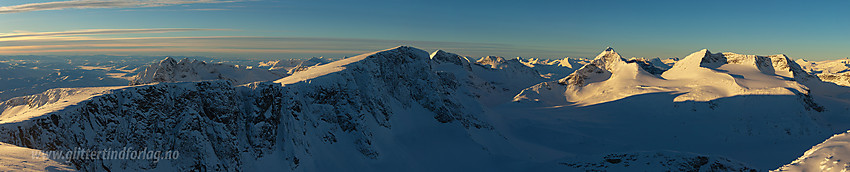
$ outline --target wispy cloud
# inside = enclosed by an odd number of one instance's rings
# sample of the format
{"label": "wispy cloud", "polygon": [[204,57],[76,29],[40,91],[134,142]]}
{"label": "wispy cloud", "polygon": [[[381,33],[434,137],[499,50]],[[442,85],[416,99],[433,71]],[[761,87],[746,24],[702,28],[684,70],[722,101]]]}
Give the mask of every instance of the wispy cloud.
{"label": "wispy cloud", "polygon": [[87,35],[117,34],[147,33],[158,33],[175,32],[198,31],[221,31],[227,29],[209,29],[187,28],[154,28],[152,29],[99,29],[77,30],[72,31],[50,32],[24,32],[14,33],[0,34],[0,41],[13,40],[18,40],[25,39],[31,37],[60,37],[64,36]]}
{"label": "wispy cloud", "polygon": [[[100,29],[48,32],[34,32],[18,31],[14,33],[0,34],[0,55],[83,55],[106,54],[141,55],[171,55],[263,58],[264,57],[300,57],[321,56],[338,57],[355,55],[402,45],[408,45],[431,51],[439,49],[475,57],[494,55],[506,57],[526,56],[543,57],[562,57],[567,54],[576,53],[557,49],[549,49],[538,47],[531,47],[507,44],[432,41],[367,39],[345,38],[285,37],[251,36],[159,36],[149,37],[126,34],[201,31],[217,31],[226,29],[168,28],[156,29]],[[99,36],[105,34],[114,34],[110,36]]]}
{"label": "wispy cloud", "polygon": [[227,11],[232,9],[228,9],[212,8],[207,8],[203,9],[187,9],[190,11]]}
{"label": "wispy cloud", "polygon": [[220,3],[237,2],[235,1],[213,0],[71,0],[69,1],[59,1],[39,3],[33,3],[18,5],[0,7],[0,14],[7,13],[15,13],[37,11],[52,10],[75,9],[107,8],[133,8],[156,7],[189,4],[214,3]]}
{"label": "wispy cloud", "polygon": [[107,54],[140,55],[172,55],[195,56],[238,57],[263,58],[272,57],[284,58],[289,57],[304,57],[319,56],[334,57],[351,56],[401,45],[409,45],[431,51],[438,49],[474,57],[493,55],[508,57],[524,56],[547,57],[562,57],[573,52],[558,50],[539,49],[507,44],[448,42],[397,40],[330,38],[288,37],[215,36],[208,37],[138,37],[116,38],[99,38],[77,37],[70,39],[43,39],[20,41],[0,41],[0,55],[84,55]]}

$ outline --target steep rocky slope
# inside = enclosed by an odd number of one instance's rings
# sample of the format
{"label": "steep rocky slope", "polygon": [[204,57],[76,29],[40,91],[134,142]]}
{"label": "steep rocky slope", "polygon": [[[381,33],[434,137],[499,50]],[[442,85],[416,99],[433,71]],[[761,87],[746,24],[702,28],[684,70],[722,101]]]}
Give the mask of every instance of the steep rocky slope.
{"label": "steep rocky slope", "polygon": [[[479,85],[487,82],[469,80],[476,77],[468,63],[455,64],[461,57],[436,55],[434,60],[424,51],[409,47],[391,49],[349,58],[311,69],[274,82],[258,83],[235,87],[227,80],[217,81],[166,83],[99,90],[94,94],[74,99],[43,102],[38,99],[28,99],[11,104],[4,109],[36,109],[49,106],[58,106],[56,110],[31,115],[25,120],[0,124],[0,140],[16,145],[43,150],[70,150],[76,148],[95,150],[119,150],[124,147],[145,148],[152,150],[179,150],[181,160],[139,160],[71,159],[71,165],[82,171],[122,170],[191,170],[236,171],[274,168],[287,170],[402,169],[419,165],[423,170],[454,169],[498,169],[498,166],[479,168],[481,164],[491,164],[493,155],[508,156],[512,149],[482,116],[484,107],[475,95],[481,92],[499,90]],[[444,71],[452,68],[467,71],[468,76],[460,76]],[[441,166],[417,163],[420,161],[445,164]],[[440,71],[431,67],[443,64],[455,66],[442,66]],[[461,160],[476,159],[470,163]]]}

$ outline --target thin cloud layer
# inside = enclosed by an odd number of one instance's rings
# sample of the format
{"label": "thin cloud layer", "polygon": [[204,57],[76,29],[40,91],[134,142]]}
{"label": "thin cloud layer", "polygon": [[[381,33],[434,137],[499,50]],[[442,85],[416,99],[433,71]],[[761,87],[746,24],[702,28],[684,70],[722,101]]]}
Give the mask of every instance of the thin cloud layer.
{"label": "thin cloud layer", "polygon": [[[162,55],[205,56],[230,57],[295,57],[328,56],[334,57],[349,56],[402,45],[409,45],[431,51],[439,49],[475,57],[494,55],[509,57],[523,56],[546,57],[562,57],[567,54],[577,53],[558,49],[550,49],[507,44],[456,42],[368,39],[342,38],[290,37],[247,36],[201,36],[187,37],[183,36],[145,37],[132,36],[127,34],[202,31],[219,31],[228,29],[168,28],[155,28],[153,29],[97,29],[50,32],[24,32],[0,34],[0,55],[72,55],[89,54]],[[98,35],[112,34],[116,36],[107,37]]]}
{"label": "thin cloud layer", "polygon": [[133,8],[154,7],[169,6],[187,4],[218,3],[236,2],[234,1],[210,0],[73,0],[69,1],[61,1],[38,3],[34,3],[11,6],[0,7],[0,14],[9,13],[14,13],[38,11],[51,10],[76,9],[107,8]]}
{"label": "thin cloud layer", "polygon": [[98,29],[78,30],[72,31],[50,32],[36,32],[20,33],[0,34],[0,41],[5,41],[14,38],[17,40],[23,39],[29,37],[59,37],[63,36],[86,35],[116,34],[146,33],[156,33],[175,32],[198,31],[213,31],[217,30],[220,31],[226,29],[208,29],[186,28],[156,28],[152,29]]}
{"label": "thin cloud layer", "polygon": [[336,57],[349,56],[394,47],[400,45],[409,45],[429,51],[440,49],[460,54],[476,57],[495,55],[507,57],[526,56],[530,55],[540,57],[562,57],[573,52],[554,50],[544,50],[506,44],[420,41],[397,40],[321,38],[299,37],[266,37],[217,36],[213,37],[147,37],[113,38],[74,37],[73,39],[45,39],[0,41],[0,55],[76,55],[87,54],[156,55],[203,56],[246,58],[279,57],[302,57],[321,56]]}

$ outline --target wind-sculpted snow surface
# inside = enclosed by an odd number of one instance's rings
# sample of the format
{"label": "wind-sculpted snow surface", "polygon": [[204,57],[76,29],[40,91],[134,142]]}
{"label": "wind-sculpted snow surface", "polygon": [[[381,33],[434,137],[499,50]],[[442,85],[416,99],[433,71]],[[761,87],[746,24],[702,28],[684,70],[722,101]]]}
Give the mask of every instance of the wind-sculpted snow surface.
{"label": "wind-sculpted snow surface", "polygon": [[837,134],[807,151],[798,159],[773,171],[798,171],[839,172],[850,171],[850,135],[846,131],[845,133]]}
{"label": "wind-sculpted snow surface", "polygon": [[21,147],[4,143],[0,143],[0,171],[70,171],[74,171],[74,168],[63,163],[48,159],[33,159],[33,154],[44,153],[38,150]]}
{"label": "wind-sculpted snow surface", "polygon": [[209,64],[205,62],[196,60],[182,59],[179,62],[169,57],[167,57],[157,64],[153,64],[145,68],[145,70],[134,76],[129,85],[139,85],[160,82],[176,82],[214,80],[227,80],[237,85],[251,82],[276,80],[286,76],[286,72],[278,73],[268,70],[246,68],[232,65],[220,64]]}

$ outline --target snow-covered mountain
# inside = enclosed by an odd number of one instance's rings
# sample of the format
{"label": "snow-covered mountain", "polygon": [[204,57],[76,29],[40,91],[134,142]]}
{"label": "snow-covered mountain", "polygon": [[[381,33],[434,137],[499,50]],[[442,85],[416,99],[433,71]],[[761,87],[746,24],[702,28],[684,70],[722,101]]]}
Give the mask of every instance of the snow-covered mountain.
{"label": "snow-covered mountain", "polygon": [[[481,101],[488,105],[495,105],[510,101],[514,95],[518,93],[523,89],[546,80],[537,71],[523,64],[519,58],[509,60],[496,56],[483,57],[473,63],[470,71],[484,82],[475,84],[482,88],[489,87],[487,90],[495,90],[475,95],[478,97],[482,97]],[[446,53],[446,56],[459,57],[459,55]],[[434,53],[440,55],[442,51],[438,51]],[[464,59],[469,59],[464,57]]]}
{"label": "snow-covered mountain", "polygon": [[[524,121],[529,124],[510,123],[496,129],[523,130],[515,135],[505,134],[508,138],[539,144],[548,149],[563,151],[562,156],[582,155],[605,155],[618,152],[672,150],[699,154],[718,155],[745,162],[757,169],[773,169],[790,161],[801,152],[836,132],[842,132],[850,127],[850,104],[850,89],[821,81],[802,70],[799,66],[784,55],[763,56],[745,55],[730,53],[711,53],[707,50],[701,50],[680,60],[672,67],[659,75],[648,72],[653,67],[626,60],[611,49],[606,49],[592,61],[572,74],[558,81],[544,82],[524,90],[515,97],[515,103],[493,109],[501,113],[504,121]],[[523,136],[524,133],[550,133],[564,139],[545,139]],[[553,157],[553,161],[564,161],[557,158]]]}
{"label": "snow-covered mountain", "polygon": [[[0,104],[0,142],[41,151],[84,149],[99,150],[129,147],[179,151],[181,159],[145,160],[74,159],[67,165],[82,171],[207,171],[253,171],[273,169],[283,171],[401,171],[751,171],[775,169],[792,161],[807,149],[834,134],[850,130],[850,88],[820,81],[785,55],[759,56],[699,51],[679,60],[672,66],[658,66],[660,59],[624,58],[610,47],[588,62],[567,60],[551,61],[512,59],[490,56],[477,60],[440,50],[430,53],[412,47],[402,46],[334,61],[265,82],[244,81],[238,84],[233,80],[192,76],[190,82],[163,83],[126,86],[55,89],[39,94],[11,99]],[[153,73],[202,73],[207,65],[183,60],[192,69],[158,69]],[[581,66],[557,81],[540,71],[568,71]],[[180,62],[164,60],[158,66],[177,66]]]}
{"label": "snow-covered mountain", "polygon": [[550,80],[560,79],[572,73],[579,68],[586,64],[590,61],[586,59],[573,58],[555,59],[556,60],[543,59],[531,58],[521,62],[527,66],[532,68],[537,71],[544,77]]}
{"label": "snow-covered mountain", "polygon": [[275,80],[287,75],[284,73],[278,73],[268,70],[254,69],[232,65],[228,65],[220,63],[213,64],[209,64],[203,61],[195,60],[191,60],[187,58],[177,61],[169,57],[167,57],[158,63],[150,65],[131,79],[130,85],[138,85],[159,82],[175,82],[192,81],[215,80],[226,80],[230,81],[234,84],[243,84],[251,82]]}
{"label": "snow-covered mountain", "polygon": [[522,63],[520,58],[518,58],[507,60],[501,57],[495,56],[486,56],[488,57],[483,57],[475,62],[477,64],[490,69],[496,69],[508,72],[513,73],[524,75],[533,75],[531,74],[539,75],[539,73],[533,69],[527,66]]}
{"label": "snow-covered mountain", "polygon": [[517,153],[492,127],[486,120],[485,109],[476,94],[503,91],[498,84],[477,80],[474,70],[485,70],[484,67],[451,63],[467,59],[448,53],[434,53],[433,58],[421,50],[409,47],[398,47],[391,49],[344,59],[310,69],[276,81],[234,86],[227,80],[197,82],[165,83],[105,89],[97,88],[70,91],[62,90],[19,99],[4,106],[3,117],[18,112],[33,112],[24,117],[11,116],[14,121],[0,124],[0,140],[13,144],[41,150],[64,150],[80,147],[96,150],[129,147],[143,147],[159,150],[178,150],[184,159],[155,161],[141,160],[71,160],[72,166],[85,171],[118,170],[203,170],[252,171],[260,169],[303,170],[307,171],[357,169],[369,170],[406,169],[413,167],[423,170],[498,170],[504,168],[520,169],[509,163],[499,166],[490,165],[528,156]]}
{"label": "snow-covered mountain", "polygon": [[742,95],[800,95],[805,97],[808,93],[808,88],[803,83],[818,79],[804,71],[789,58],[783,55],[764,56],[744,55],[729,53],[712,54],[706,49],[694,53],[681,60],[668,70],[656,67],[650,62],[640,59],[625,60],[612,49],[608,48],[587,65],[559,81],[542,83],[525,90],[515,98],[515,101],[531,101],[547,103],[553,105],[561,105],[569,103],[588,105],[616,100],[635,95],[651,93],[668,92],[682,93],[673,101],[677,102],[692,101],[710,101],[718,98]]}
{"label": "snow-covered mountain", "polygon": [[[654,83],[663,82],[658,75],[664,70],[655,67],[645,61],[637,60],[625,60],[619,54],[609,47],[589,63],[575,71],[575,72],[557,81],[544,82],[523,90],[520,94],[515,97],[514,101],[529,101],[542,102],[553,105],[562,105],[568,102],[573,102],[583,104],[592,104],[614,100],[637,94],[648,93],[659,91],[650,86],[645,86],[645,83]],[[599,95],[600,92],[608,94]]]}
{"label": "snow-covered mountain", "polygon": [[846,86],[850,87],[850,59],[829,60],[823,61],[816,61],[812,62],[801,59],[796,61],[803,69],[817,75],[821,80],[834,83],[839,85]]}
{"label": "snow-covered mountain", "polygon": [[274,71],[283,71],[290,74],[295,73],[293,72],[303,71],[309,68],[324,64],[330,63],[335,59],[320,57],[313,57],[305,60],[303,59],[291,59],[271,61],[261,62],[259,63],[258,68],[268,69]]}

